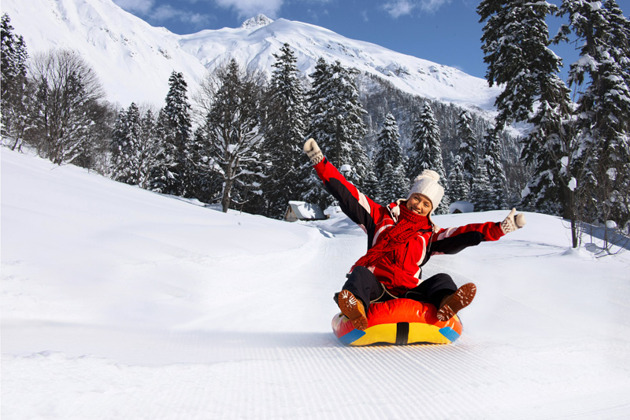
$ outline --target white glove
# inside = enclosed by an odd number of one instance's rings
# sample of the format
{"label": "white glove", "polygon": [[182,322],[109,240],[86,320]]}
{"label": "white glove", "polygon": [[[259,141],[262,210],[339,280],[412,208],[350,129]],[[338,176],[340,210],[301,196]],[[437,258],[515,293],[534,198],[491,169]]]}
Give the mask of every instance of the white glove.
{"label": "white glove", "polygon": [[324,157],[319,147],[314,139],[310,138],[305,142],[303,150],[307,155],[313,165],[320,163]]}
{"label": "white glove", "polygon": [[509,214],[501,223],[501,228],[505,234],[512,232],[523,227],[526,223],[525,215],[521,213],[516,214],[516,210],[514,207]]}

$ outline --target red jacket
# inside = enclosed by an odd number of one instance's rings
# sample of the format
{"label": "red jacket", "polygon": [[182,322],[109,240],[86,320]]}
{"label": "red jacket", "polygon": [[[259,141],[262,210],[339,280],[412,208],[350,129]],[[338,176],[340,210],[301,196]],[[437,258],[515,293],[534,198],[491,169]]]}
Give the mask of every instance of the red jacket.
{"label": "red jacket", "polygon": [[[425,221],[418,221],[419,231],[405,242],[404,246],[393,247],[388,253],[368,267],[392,294],[399,295],[421,283],[421,266],[427,262],[431,255],[442,254],[454,254],[469,246],[476,245],[483,241],[495,241],[504,235],[499,223],[491,222],[472,224],[454,228],[440,229],[431,222],[430,217],[414,216]],[[382,234],[397,224],[405,207],[405,200],[401,199],[386,206],[380,205],[360,192],[357,188],[346,180],[333,165],[325,159],[313,167],[329,192],[337,199],[342,210],[348,217],[363,228],[368,236],[368,249],[378,244],[380,239],[386,237]]]}

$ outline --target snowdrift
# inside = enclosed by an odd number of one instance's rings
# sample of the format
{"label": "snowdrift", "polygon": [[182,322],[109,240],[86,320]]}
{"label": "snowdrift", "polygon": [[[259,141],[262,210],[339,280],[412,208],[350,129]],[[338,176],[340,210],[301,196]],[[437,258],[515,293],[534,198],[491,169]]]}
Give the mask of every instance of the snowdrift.
{"label": "snowdrift", "polygon": [[[630,253],[598,259],[584,250],[571,251],[567,226],[557,218],[528,212],[528,226],[494,243],[484,243],[454,256],[432,257],[424,276],[446,271],[460,284],[473,280],[479,288],[475,302],[460,314],[465,333],[451,346],[344,347],[330,331],[330,318],[338,311],[332,299],[350,266],[365,250],[365,235],[348,220],[337,214],[327,221],[287,223],[235,212],[224,214],[212,208],[120,184],[72,166],[59,166],[2,148],[2,277],[1,281],[2,329],[2,419],[73,419],[344,418],[624,418],[630,410],[630,322],[628,316],[630,297]],[[507,210],[435,217],[441,227],[503,218]]]}

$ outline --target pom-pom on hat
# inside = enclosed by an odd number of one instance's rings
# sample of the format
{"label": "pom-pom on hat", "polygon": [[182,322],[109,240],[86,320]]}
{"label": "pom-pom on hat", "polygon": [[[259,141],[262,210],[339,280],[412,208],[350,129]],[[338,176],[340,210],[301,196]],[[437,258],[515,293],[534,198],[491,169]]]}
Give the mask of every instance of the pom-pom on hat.
{"label": "pom-pom on hat", "polygon": [[410,190],[408,197],[408,200],[412,194],[417,193],[424,195],[430,200],[433,206],[432,212],[438,207],[444,195],[444,188],[438,184],[440,177],[438,173],[432,170],[426,169],[416,177]]}

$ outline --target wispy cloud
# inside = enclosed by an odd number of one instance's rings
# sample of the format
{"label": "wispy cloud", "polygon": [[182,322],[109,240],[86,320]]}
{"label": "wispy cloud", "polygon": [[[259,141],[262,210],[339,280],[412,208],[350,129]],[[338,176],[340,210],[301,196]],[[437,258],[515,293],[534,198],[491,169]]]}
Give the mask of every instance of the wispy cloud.
{"label": "wispy cloud", "polygon": [[420,9],[423,11],[432,13],[435,12],[444,5],[448,4],[452,1],[450,0],[421,0],[420,3]]}
{"label": "wispy cloud", "polygon": [[399,18],[399,17],[412,14],[414,10],[418,10],[422,12],[431,13],[435,12],[444,5],[450,3],[452,0],[389,0],[382,6],[384,10],[394,18]]}
{"label": "wispy cloud", "polygon": [[190,24],[192,29],[196,29],[204,27],[212,20],[212,16],[174,7],[170,5],[166,4],[157,7],[149,13],[152,19],[161,22],[176,20],[185,24]]}
{"label": "wispy cloud", "polygon": [[[205,27],[214,19],[214,16],[200,13],[189,10],[185,5],[181,7],[177,7],[170,4],[166,4],[156,5],[156,0],[114,0],[114,2],[124,9],[130,12],[149,19],[154,23],[160,23],[177,21],[190,26],[192,31],[194,30]],[[186,0],[186,3],[192,4],[199,0]]]}
{"label": "wispy cloud", "polygon": [[396,0],[394,1],[390,1],[384,4],[383,7],[392,17],[397,18],[401,16],[411,14],[416,5],[410,1],[406,0]]}
{"label": "wispy cloud", "polygon": [[134,13],[148,14],[152,9],[154,5],[154,0],[113,0],[116,4],[125,10]]}
{"label": "wispy cloud", "polygon": [[227,9],[231,9],[235,10],[240,18],[245,18],[252,17],[258,14],[264,14],[272,18],[278,17],[278,13],[284,2],[284,0],[215,0],[215,3],[219,6]]}

